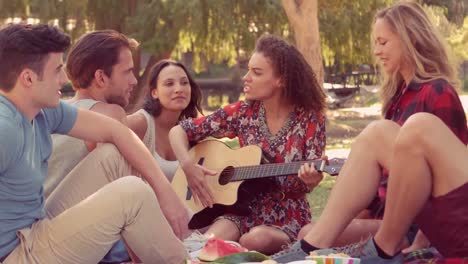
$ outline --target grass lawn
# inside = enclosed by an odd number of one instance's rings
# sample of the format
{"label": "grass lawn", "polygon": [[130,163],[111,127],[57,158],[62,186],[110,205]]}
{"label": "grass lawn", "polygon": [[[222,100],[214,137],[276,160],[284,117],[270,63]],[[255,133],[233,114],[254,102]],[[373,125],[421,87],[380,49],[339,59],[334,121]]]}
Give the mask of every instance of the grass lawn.
{"label": "grass lawn", "polygon": [[328,198],[329,193],[335,182],[335,177],[332,177],[326,174],[324,175],[326,175],[323,180],[312,192],[307,195],[308,200],[311,208],[313,220],[319,217],[320,216]]}

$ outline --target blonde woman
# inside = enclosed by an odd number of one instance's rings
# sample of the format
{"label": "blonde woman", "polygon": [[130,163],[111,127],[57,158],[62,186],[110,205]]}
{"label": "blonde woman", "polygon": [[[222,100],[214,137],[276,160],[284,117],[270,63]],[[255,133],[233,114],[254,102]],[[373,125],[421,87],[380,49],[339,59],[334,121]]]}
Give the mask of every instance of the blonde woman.
{"label": "blonde woman", "polygon": [[[454,68],[449,61],[449,55],[442,40],[419,4],[402,2],[377,12],[373,28],[374,53],[381,65],[384,75],[384,80],[381,92],[385,120],[370,125],[356,139],[348,159],[340,174],[323,213],[317,223],[305,232],[304,239],[274,257],[281,262],[304,258],[306,252],[334,246],[337,240],[347,235],[349,240],[365,238],[376,233],[375,239],[364,240],[366,243],[350,246],[356,251],[348,253],[361,258],[361,263],[402,263],[401,242],[416,215],[422,211],[422,206],[426,204],[425,210],[435,205],[429,197],[437,199],[461,186],[463,182],[455,186],[448,185],[449,177],[445,179],[426,169],[440,163],[428,163],[400,159],[411,156],[411,148],[400,150],[400,144],[407,144],[412,141],[400,142],[407,133],[413,133],[414,151],[421,149],[429,141],[419,142],[425,135],[444,128],[444,124],[451,135],[461,145],[466,145],[467,141],[466,116],[455,89],[457,85]],[[460,253],[460,240],[446,241],[447,237],[440,233],[436,235],[432,234],[432,242],[442,253],[450,257],[459,257],[468,252]],[[365,220],[375,224],[372,228],[358,230],[358,222],[363,220],[352,220],[372,203],[371,213],[374,218],[382,218],[385,200],[387,205],[384,220]],[[428,224],[430,216],[423,221],[419,217],[416,222],[420,227],[436,227],[437,221]],[[420,120],[411,116],[419,112],[427,112],[433,115],[421,114],[425,122],[405,122],[409,119]],[[459,227],[455,224],[451,227],[446,224],[441,226],[447,234]],[[435,126],[427,125],[418,130],[414,124],[427,124],[429,119]],[[432,153],[417,153],[416,158],[422,159],[421,157]],[[446,208],[454,208],[453,204],[445,200]],[[467,225],[466,218],[458,218],[462,224]],[[444,191],[435,192],[441,185]],[[326,253],[334,250],[325,250],[318,253]],[[414,131],[423,133],[416,136]],[[433,213],[441,213],[434,208]],[[354,238],[349,237],[354,230]],[[380,196],[375,199],[376,192]]]}

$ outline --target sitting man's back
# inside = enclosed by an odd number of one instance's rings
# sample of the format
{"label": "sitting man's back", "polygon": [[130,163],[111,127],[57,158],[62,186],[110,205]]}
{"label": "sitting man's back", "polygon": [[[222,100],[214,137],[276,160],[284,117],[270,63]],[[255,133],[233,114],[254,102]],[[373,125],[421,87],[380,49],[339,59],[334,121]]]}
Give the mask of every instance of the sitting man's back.
{"label": "sitting man's back", "polygon": [[[128,105],[130,94],[137,82],[133,72],[133,62],[131,51],[139,45],[135,40],[127,38],[124,34],[111,30],[93,31],[82,36],[71,49],[67,60],[66,69],[75,91],[74,97],[68,101],[72,105],[106,115],[125,123],[126,115],[123,109]],[[95,147],[95,143],[81,140],[65,135],[52,135],[53,143],[53,151],[49,161],[49,172],[44,184],[44,192],[46,199],[50,195],[71,170]]]}

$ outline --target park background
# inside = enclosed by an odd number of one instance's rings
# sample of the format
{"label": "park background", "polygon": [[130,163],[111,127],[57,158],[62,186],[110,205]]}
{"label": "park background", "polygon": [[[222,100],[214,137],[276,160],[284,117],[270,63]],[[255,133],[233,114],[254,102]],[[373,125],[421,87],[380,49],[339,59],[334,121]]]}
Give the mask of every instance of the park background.
{"label": "park background", "polygon": [[[372,56],[370,33],[374,15],[376,11],[395,2],[395,0],[0,0],[0,27],[10,23],[49,24],[59,26],[71,36],[73,43],[86,32],[103,29],[114,29],[136,39],[141,44],[133,54],[138,85],[134,90],[127,112],[131,112],[138,108],[148,89],[146,85],[149,70],[158,60],[168,58],[182,61],[192,72],[203,91],[203,105],[206,114],[225,104],[242,99],[242,78],[256,39],[266,33],[282,36],[297,47],[314,70],[328,95],[327,130],[327,155],[332,156],[346,156],[353,138],[370,122],[380,118],[380,107],[378,96],[379,70]],[[415,0],[421,3],[448,43],[454,57],[454,62],[459,70],[460,92],[464,107],[468,110],[468,96],[463,95],[468,91],[468,0]],[[314,217],[319,216],[334,182],[333,178],[327,177],[309,196]],[[68,83],[64,88],[64,95],[69,96],[74,92]],[[236,141],[230,141],[231,146],[236,146]]]}

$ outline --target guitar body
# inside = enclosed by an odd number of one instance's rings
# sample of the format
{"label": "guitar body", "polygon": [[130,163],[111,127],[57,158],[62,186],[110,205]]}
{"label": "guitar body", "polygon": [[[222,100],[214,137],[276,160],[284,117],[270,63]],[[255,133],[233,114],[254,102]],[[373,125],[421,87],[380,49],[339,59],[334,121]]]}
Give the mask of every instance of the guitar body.
{"label": "guitar body", "polygon": [[201,165],[209,169],[217,171],[216,176],[206,176],[209,185],[213,193],[215,203],[213,208],[205,208],[199,203],[195,203],[193,196],[188,187],[188,183],[184,172],[181,167],[178,168],[171,184],[176,193],[192,211],[194,215],[190,221],[189,228],[194,229],[201,228],[210,224],[217,217],[225,213],[234,213],[240,215],[245,215],[249,213],[248,209],[243,206],[235,206],[239,196],[239,191],[242,181],[229,182],[225,184],[220,183],[220,175],[221,171],[230,166],[234,167],[254,165],[259,165],[261,161],[262,151],[258,146],[248,146],[238,149],[232,149],[222,142],[215,140],[208,140],[198,144],[189,151],[190,157]]}
{"label": "guitar body", "polygon": [[172,182],[172,186],[179,198],[183,200],[192,211],[194,215],[189,223],[189,229],[198,229],[209,225],[217,217],[227,213],[239,215],[247,215],[251,213],[248,205],[252,198],[252,194],[258,193],[261,189],[265,190],[269,188],[268,183],[264,181],[258,182],[254,182],[255,179],[292,175],[297,173],[301,166],[306,163],[312,164],[317,171],[326,172],[333,176],[337,175],[345,160],[336,158],[325,161],[320,159],[316,160],[289,162],[291,163],[277,163],[260,165],[262,154],[262,150],[257,146],[252,145],[237,149],[232,149],[220,141],[214,140],[204,141],[193,147],[189,152],[190,157],[199,164],[218,173],[214,176],[206,176],[208,185],[212,190],[214,198],[214,204],[212,208],[205,208],[200,204],[195,202],[183,170],[179,167],[176,172]]}

